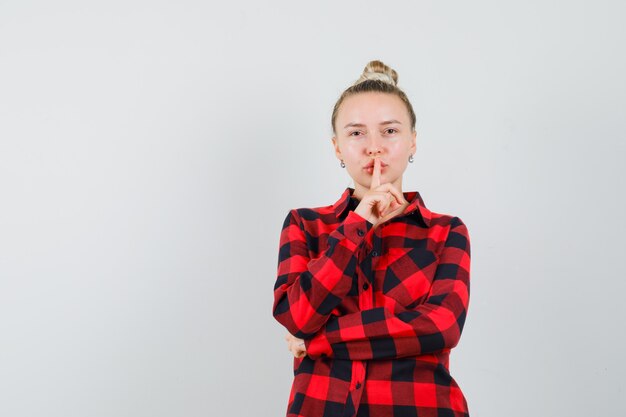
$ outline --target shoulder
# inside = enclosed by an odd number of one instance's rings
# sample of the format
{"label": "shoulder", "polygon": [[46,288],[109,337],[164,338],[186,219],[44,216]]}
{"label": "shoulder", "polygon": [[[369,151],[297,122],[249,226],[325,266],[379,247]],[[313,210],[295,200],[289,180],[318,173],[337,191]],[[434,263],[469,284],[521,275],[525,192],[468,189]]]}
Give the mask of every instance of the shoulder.
{"label": "shoulder", "polygon": [[432,215],[431,220],[431,226],[444,227],[452,228],[460,226],[465,224],[463,220],[458,216],[450,214],[438,213],[430,211]]}
{"label": "shoulder", "polygon": [[327,206],[313,207],[303,207],[293,208],[288,211],[283,222],[283,229],[288,227],[291,225],[296,225],[304,230],[309,228],[311,224],[315,224],[321,222],[326,222],[330,219],[334,219],[334,213],[332,205]]}
{"label": "shoulder", "polygon": [[440,213],[431,211],[431,217],[430,224],[431,234],[438,237],[436,240],[440,241],[461,240],[466,241],[467,245],[469,242],[469,233],[467,225],[459,216],[446,213]]}
{"label": "shoulder", "polygon": [[327,206],[309,207],[304,207],[292,208],[287,214],[287,218],[292,218],[296,219],[299,223],[311,222],[320,221],[318,220],[326,221],[331,220],[331,221],[335,218],[335,214],[334,205],[325,205]]}

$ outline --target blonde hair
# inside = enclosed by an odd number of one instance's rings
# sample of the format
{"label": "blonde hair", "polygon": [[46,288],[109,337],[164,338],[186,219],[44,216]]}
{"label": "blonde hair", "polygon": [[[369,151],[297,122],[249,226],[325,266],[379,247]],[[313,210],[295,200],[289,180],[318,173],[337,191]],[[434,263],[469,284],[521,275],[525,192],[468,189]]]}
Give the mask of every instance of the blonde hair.
{"label": "blonde hair", "polygon": [[410,118],[412,130],[415,130],[416,118],[413,108],[407,96],[401,89],[397,87],[398,76],[397,72],[379,60],[373,60],[367,64],[358,80],[344,91],[337,101],[334,107],[331,119],[332,130],[335,132],[335,122],[340,106],[347,97],[361,93],[370,92],[378,92],[396,95],[401,99],[407,108]]}

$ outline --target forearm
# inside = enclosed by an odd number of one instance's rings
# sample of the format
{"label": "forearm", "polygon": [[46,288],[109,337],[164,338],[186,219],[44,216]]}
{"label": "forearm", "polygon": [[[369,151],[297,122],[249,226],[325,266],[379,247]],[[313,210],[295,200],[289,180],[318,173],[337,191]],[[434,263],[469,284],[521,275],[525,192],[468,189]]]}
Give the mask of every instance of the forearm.
{"label": "forearm", "polygon": [[310,338],[325,324],[332,312],[341,302],[351,288],[357,265],[356,252],[373,225],[357,214],[350,212],[339,226],[329,234],[327,240],[328,244],[326,249],[319,257],[310,258],[305,234],[293,210],[285,221],[281,235],[277,278],[274,290],[273,316],[292,334],[301,338]]}
{"label": "forearm", "polygon": [[339,316],[333,316],[307,343],[307,351],[311,356],[322,355],[348,359],[377,359],[413,356],[450,349],[457,345],[463,328],[469,303],[470,277],[470,249],[469,238],[466,226],[456,217],[452,222],[450,231],[439,257],[439,262],[426,299],[420,304],[411,308],[396,308],[392,311],[386,307],[380,306]]}
{"label": "forearm", "polygon": [[[395,315],[383,307],[376,308],[340,317],[333,317],[327,323],[314,337],[306,341],[307,353],[313,357],[327,356],[342,359],[361,360],[384,359],[408,357],[431,353],[435,353],[452,348],[457,345],[460,338],[466,313],[465,307],[458,315],[446,307],[423,305],[422,307],[405,315]],[[415,316],[413,320],[407,319]]]}

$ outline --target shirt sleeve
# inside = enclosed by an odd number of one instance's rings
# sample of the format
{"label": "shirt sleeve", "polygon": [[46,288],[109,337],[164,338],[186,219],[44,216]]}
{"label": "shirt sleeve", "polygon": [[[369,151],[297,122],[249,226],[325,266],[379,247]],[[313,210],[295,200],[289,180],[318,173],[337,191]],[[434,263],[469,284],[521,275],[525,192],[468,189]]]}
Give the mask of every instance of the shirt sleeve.
{"label": "shirt sleeve", "polygon": [[[291,210],[284,221],[280,237],[277,278],[274,289],[273,315],[290,333],[299,338],[310,338],[323,327],[335,309],[350,290],[357,265],[356,252],[373,224],[351,210],[344,220],[327,237],[327,247],[319,257],[310,258],[306,235],[304,231],[297,210]],[[309,238],[319,238],[308,234]]]}
{"label": "shirt sleeve", "polygon": [[437,352],[452,348],[458,344],[465,320],[469,302],[470,254],[470,242],[467,228],[459,217],[452,218],[451,226],[443,248],[428,297],[423,303],[412,309],[399,312],[395,314],[385,307],[378,307],[344,315],[331,317],[323,328],[312,338],[305,340],[307,354],[313,359],[323,356],[354,360],[384,359],[405,357]]}

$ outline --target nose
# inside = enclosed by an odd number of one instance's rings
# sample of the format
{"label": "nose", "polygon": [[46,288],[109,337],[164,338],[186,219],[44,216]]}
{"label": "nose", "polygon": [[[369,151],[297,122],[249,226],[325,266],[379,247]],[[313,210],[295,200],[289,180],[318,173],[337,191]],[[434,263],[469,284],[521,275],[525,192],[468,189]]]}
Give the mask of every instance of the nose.
{"label": "nose", "polygon": [[367,148],[367,154],[370,156],[374,156],[382,153],[382,148],[378,138],[376,137],[372,137],[369,142]]}

